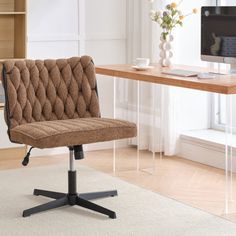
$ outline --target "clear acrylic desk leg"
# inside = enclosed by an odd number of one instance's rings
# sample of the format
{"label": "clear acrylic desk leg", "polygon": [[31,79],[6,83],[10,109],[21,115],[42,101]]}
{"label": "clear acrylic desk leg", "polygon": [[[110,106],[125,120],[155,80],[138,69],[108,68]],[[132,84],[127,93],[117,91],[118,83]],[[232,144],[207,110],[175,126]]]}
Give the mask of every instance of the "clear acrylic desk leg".
{"label": "clear acrylic desk leg", "polygon": [[233,109],[232,111],[233,107],[232,100],[232,95],[230,95],[229,99],[230,101],[229,100],[230,105],[229,103],[230,109],[229,107],[230,111],[230,121],[229,119],[230,127],[230,193],[229,191],[230,197],[230,201],[233,201]]}
{"label": "clear acrylic desk leg", "polygon": [[153,118],[152,123],[152,156],[153,174],[156,170],[155,159],[156,152],[155,154],[155,150],[156,134],[155,136],[156,132],[156,104],[155,100],[156,102],[155,95],[155,86],[156,88],[155,83],[152,87],[152,101],[153,113],[152,120]]}
{"label": "clear acrylic desk leg", "polygon": [[160,132],[159,137],[160,135],[159,142],[159,153],[160,159],[161,161],[163,157],[162,153],[163,155],[163,143],[164,137],[163,139],[164,132],[163,134],[164,119],[164,115],[165,99],[164,101],[165,95],[165,86],[163,85],[158,85],[161,87],[160,96],[159,114],[160,119],[159,126]]}
{"label": "clear acrylic desk leg", "polygon": [[[115,120],[116,116],[116,77],[113,77],[113,117]],[[116,142],[114,139],[113,144],[113,173],[117,172],[116,171]]]}
{"label": "clear acrylic desk leg", "polygon": [[141,82],[137,81],[137,161],[136,168],[138,172],[140,168],[140,154],[139,150],[140,146],[140,83]]}
{"label": "clear acrylic desk leg", "polygon": [[229,200],[232,201],[232,193],[233,187],[232,183],[233,179],[233,174],[232,165],[233,159],[232,140],[233,131],[232,122],[232,95],[226,95],[226,116],[225,135],[225,214],[229,214]]}
{"label": "clear acrylic desk leg", "polygon": [[152,157],[152,163],[150,167],[142,168],[139,169],[142,171],[150,174],[154,174],[156,170],[156,150],[155,152],[156,146],[156,137],[157,127],[156,120],[158,117],[158,115],[156,113],[157,106],[156,101],[156,96],[155,96],[157,91],[156,90],[156,86],[154,83],[151,88],[152,90],[151,94],[152,98],[151,105],[151,116],[152,120],[150,124],[151,142],[151,147],[150,149],[152,154],[151,159]]}

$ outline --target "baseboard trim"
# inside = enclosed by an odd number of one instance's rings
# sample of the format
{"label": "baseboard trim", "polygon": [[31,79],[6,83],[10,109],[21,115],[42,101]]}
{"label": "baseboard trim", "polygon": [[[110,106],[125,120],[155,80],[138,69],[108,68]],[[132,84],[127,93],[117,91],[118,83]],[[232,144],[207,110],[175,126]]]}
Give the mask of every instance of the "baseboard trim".
{"label": "baseboard trim", "polygon": [[[207,130],[197,130],[187,131],[183,132],[180,136],[179,144],[179,151],[178,156],[197,162],[218,168],[225,169],[225,133],[223,132],[209,129]],[[232,168],[233,172],[236,172],[236,136],[233,134],[232,141]]]}

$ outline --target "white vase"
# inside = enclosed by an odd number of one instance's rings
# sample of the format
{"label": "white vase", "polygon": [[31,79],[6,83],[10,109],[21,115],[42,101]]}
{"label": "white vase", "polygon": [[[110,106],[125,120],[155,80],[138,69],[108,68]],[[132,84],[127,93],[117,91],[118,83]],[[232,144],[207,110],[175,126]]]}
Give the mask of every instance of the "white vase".
{"label": "white vase", "polygon": [[160,60],[159,62],[161,66],[167,67],[171,65],[171,59],[173,56],[172,50],[171,52],[172,47],[171,43],[174,39],[173,35],[168,35],[164,38],[161,34],[160,41],[161,41],[159,46],[160,50]]}

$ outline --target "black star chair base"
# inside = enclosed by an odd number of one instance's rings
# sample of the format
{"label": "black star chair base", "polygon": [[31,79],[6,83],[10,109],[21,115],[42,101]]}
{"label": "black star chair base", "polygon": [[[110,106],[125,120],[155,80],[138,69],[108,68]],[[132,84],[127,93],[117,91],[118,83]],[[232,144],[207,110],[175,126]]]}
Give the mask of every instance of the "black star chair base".
{"label": "black star chair base", "polygon": [[64,193],[49,191],[45,190],[35,189],[33,194],[37,196],[43,196],[54,199],[54,200],[44,204],[28,209],[23,212],[23,217],[27,217],[34,214],[48,210],[61,207],[67,205],[74,206],[74,205],[86,208],[102,214],[106,215],[110,218],[115,219],[117,214],[115,212],[98,205],[90,201],[91,200],[108,197],[113,197],[118,195],[116,190],[98,192],[84,193],[78,194],[76,185],[76,172],[74,169],[74,148],[70,148],[70,168],[68,172],[68,193]]}

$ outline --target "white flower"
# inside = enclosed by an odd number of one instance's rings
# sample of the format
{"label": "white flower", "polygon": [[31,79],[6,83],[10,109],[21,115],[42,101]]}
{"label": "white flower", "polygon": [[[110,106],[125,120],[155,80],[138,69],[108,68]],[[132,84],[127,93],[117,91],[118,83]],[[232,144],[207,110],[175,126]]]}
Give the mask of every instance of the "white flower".
{"label": "white flower", "polygon": [[151,10],[150,13],[152,15],[156,14],[157,13],[153,10]]}
{"label": "white flower", "polygon": [[150,17],[152,21],[155,21],[155,17],[151,15]]}
{"label": "white flower", "polygon": [[159,18],[159,20],[158,18],[156,22],[159,24],[162,24],[162,20]]}
{"label": "white flower", "polygon": [[155,13],[159,16],[162,16],[163,15],[163,11],[160,10]]}
{"label": "white flower", "polygon": [[156,17],[156,12],[153,10],[150,11],[150,16],[151,20],[155,21]]}

